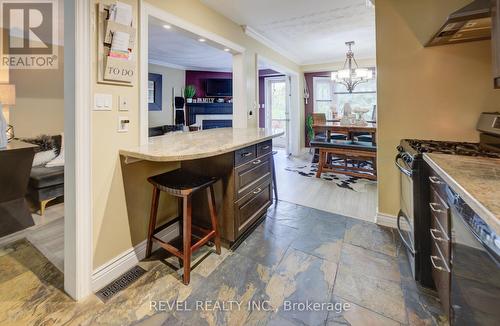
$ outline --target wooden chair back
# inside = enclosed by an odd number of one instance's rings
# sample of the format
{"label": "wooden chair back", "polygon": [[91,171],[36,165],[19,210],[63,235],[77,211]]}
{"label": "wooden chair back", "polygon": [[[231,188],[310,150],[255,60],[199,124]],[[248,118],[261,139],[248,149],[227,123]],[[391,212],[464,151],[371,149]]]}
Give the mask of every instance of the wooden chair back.
{"label": "wooden chair back", "polygon": [[320,124],[322,124],[326,123],[326,115],[323,113],[314,113],[312,114],[313,120],[313,125]]}

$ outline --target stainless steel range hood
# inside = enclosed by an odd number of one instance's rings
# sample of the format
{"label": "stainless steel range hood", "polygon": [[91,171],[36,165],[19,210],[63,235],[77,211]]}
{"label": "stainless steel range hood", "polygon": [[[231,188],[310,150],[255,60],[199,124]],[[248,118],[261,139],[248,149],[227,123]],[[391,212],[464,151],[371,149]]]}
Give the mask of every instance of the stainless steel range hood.
{"label": "stainless steel range hood", "polygon": [[472,3],[452,13],[440,29],[426,45],[427,46],[433,46],[453,44],[457,43],[491,39],[491,27],[492,23],[491,18],[491,0],[474,0]]}

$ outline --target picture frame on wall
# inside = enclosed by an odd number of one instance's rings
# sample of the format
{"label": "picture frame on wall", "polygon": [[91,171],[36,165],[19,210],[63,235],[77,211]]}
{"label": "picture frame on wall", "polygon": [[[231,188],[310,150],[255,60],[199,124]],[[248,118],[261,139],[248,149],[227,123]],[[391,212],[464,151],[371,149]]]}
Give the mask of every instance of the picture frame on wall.
{"label": "picture frame on wall", "polygon": [[154,73],[148,73],[148,111],[162,111],[162,75]]}

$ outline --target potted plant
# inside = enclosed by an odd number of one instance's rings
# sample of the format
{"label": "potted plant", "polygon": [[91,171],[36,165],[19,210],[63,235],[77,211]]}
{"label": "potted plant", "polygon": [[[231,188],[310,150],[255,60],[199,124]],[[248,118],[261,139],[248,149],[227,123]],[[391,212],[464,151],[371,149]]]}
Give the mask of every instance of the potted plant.
{"label": "potted plant", "polygon": [[188,85],[185,87],[184,94],[187,103],[192,103],[192,100],[196,93],[196,89],[194,85]]}

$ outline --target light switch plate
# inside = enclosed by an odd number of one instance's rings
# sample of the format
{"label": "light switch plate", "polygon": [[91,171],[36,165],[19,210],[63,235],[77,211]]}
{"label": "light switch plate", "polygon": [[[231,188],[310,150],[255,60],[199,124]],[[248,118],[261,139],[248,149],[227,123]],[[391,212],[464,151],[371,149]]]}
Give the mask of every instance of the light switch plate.
{"label": "light switch plate", "polygon": [[111,111],[112,109],[112,94],[95,93],[94,96],[94,110],[97,111]]}
{"label": "light switch plate", "polygon": [[119,118],[118,116],[118,127],[117,131],[122,133],[127,132],[129,131],[129,127],[130,121],[128,117],[124,116],[120,116]]}
{"label": "light switch plate", "polygon": [[119,111],[129,111],[129,100],[127,96],[121,95],[119,97]]}

